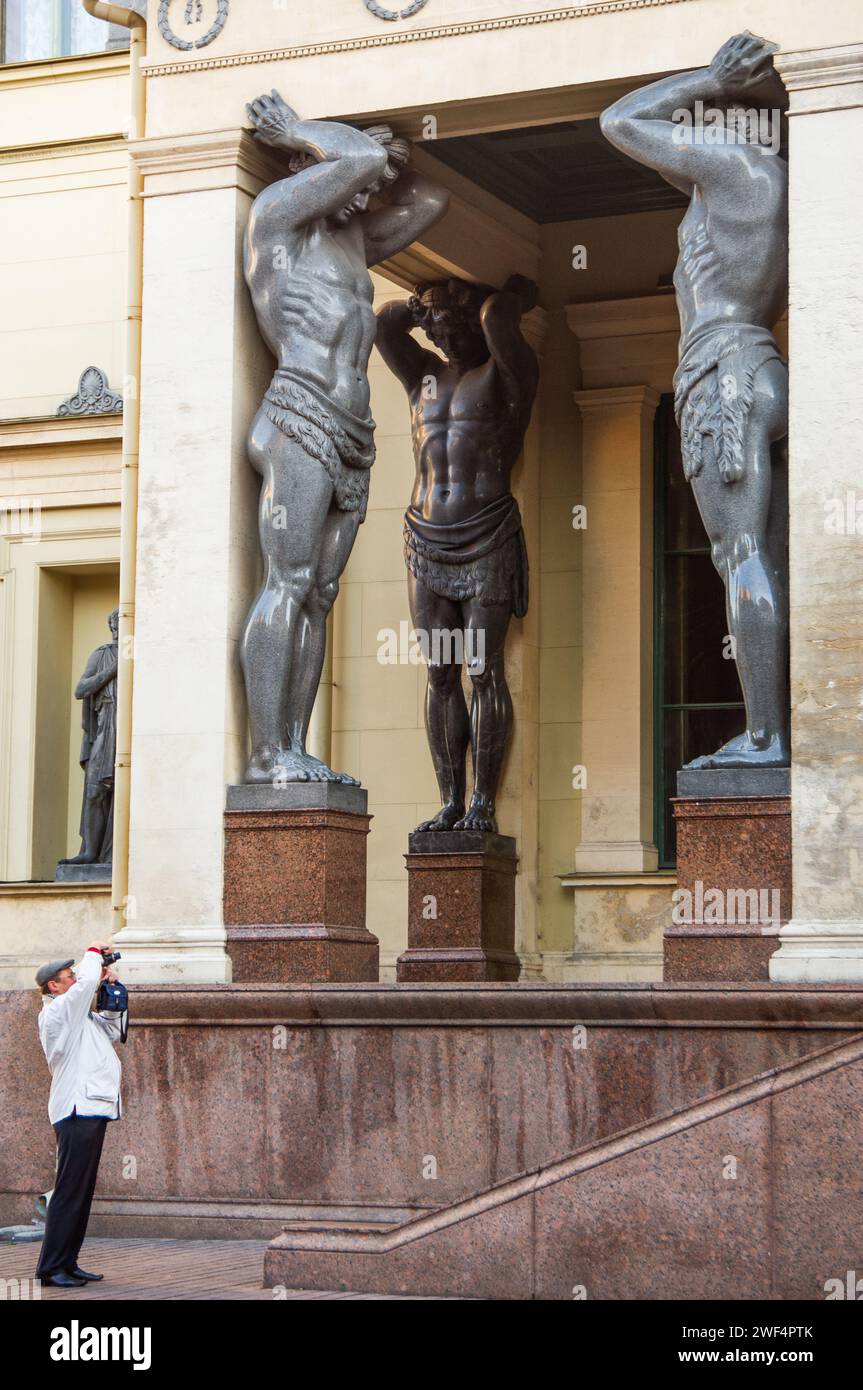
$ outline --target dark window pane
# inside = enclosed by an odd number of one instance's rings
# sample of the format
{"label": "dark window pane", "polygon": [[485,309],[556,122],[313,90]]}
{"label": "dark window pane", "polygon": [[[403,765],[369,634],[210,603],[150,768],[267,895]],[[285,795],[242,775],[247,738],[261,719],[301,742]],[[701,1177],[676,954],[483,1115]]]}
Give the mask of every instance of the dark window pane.
{"label": "dark window pane", "polygon": [[735,661],[723,655],[728,649],[724,586],[708,555],[672,555],[665,558],[665,642],[664,703],[722,703],[741,700],[741,694]]}

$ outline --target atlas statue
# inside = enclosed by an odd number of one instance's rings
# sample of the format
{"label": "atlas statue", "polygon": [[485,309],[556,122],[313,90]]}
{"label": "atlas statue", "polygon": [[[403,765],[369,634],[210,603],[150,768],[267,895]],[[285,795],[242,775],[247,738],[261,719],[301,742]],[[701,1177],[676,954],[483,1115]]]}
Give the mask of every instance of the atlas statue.
{"label": "atlas statue", "polygon": [[[380,352],[407,392],[411,409],[415,481],[403,528],[413,630],[421,636],[428,666],[425,723],[442,804],[437,814],[417,829],[436,831],[471,830],[497,832],[496,798],[512,724],[512,704],[504,667],[505,640],[512,616],[523,617],[528,607],[528,559],[518,503],[511,491],[511,474],[520,454],[538,383],[538,361],[521,328],[521,318],[536,305],[536,284],[514,275],[501,290],[456,279],[419,285],[408,301],[392,301],[379,311],[377,341]],[[475,781],[469,806],[466,802],[466,762],[470,748]],[[461,686],[464,666],[471,682],[470,712]],[[437,350],[432,352],[412,335],[421,328]]]}
{"label": "atlas statue", "polygon": [[[789,766],[787,476],[788,372],[772,330],[788,305],[788,173],[782,140],[788,96],[773,66],[774,45],[745,32],[726,41],[706,68],[665,78],[625,96],[600,116],[602,132],[618,149],[655,170],[691,200],[678,232],[679,254],[674,280],[681,325],[679,361],[674,380],[675,410],[681,433],[683,465],[710,542],[713,562],[725,584],[727,619],[746,709],[746,729],[715,752],[696,757],[688,767],[784,767]],[[715,122],[710,128],[692,117],[709,109]]]}

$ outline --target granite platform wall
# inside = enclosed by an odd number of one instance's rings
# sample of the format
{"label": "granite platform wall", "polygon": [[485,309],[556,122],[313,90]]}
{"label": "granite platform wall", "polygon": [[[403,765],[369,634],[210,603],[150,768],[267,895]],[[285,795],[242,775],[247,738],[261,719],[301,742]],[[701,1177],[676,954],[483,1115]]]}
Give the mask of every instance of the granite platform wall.
{"label": "granite platform wall", "polygon": [[863,1205],[860,1201],[860,1174],[863,1169],[863,1035],[773,1071],[486,1192],[386,1232],[289,1228],[272,1242],[264,1259],[266,1286],[519,1300],[823,1300],[854,1288],[863,1248]]}
{"label": "granite platform wall", "polygon": [[[284,1223],[304,1219],[392,1226],[553,1162],[584,1147],[863,1030],[863,989],[838,986],[729,985],[384,985],[143,987],[133,990],[129,1042],[118,1049],[123,1065],[123,1120],[109,1125],[90,1233],[247,1237],[277,1234]],[[0,993],[0,1064],[4,1103],[0,1109],[0,1221],[29,1221],[34,1195],[52,1186],[54,1137],[47,1120],[48,1071],[36,1037],[36,992]]]}

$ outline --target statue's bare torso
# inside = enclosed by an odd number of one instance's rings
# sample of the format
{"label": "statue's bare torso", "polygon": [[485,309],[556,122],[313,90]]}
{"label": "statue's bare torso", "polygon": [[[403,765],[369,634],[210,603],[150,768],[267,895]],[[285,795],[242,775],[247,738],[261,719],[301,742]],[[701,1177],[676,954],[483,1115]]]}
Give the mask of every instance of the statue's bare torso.
{"label": "statue's bare torso", "polygon": [[493,360],[462,374],[443,363],[435,378],[436,396],[426,400],[422,386],[411,392],[413,446],[417,472],[410,504],[436,525],[464,520],[510,492],[510,476],[522,442],[501,420],[501,386]]}
{"label": "statue's bare torso", "polygon": [[[372,306],[373,293],[361,224],[356,219],[346,227],[332,229],[323,220],[289,231],[267,211],[258,218],[253,207],[246,235],[245,272],[260,329],[280,368],[304,379],[352,414],[364,417],[369,408],[368,362],[375,335],[375,318]],[[271,266],[284,259],[284,275],[274,279]]]}
{"label": "statue's bare torso", "polygon": [[693,338],[713,329],[745,322],[772,329],[787,303],[787,173],[757,148],[742,147],[729,151],[728,183],[739,183],[741,193],[756,183],[759,200],[728,197],[726,186],[720,192],[696,186],[678,231],[679,257],[673,278],[681,322],[681,356]]}

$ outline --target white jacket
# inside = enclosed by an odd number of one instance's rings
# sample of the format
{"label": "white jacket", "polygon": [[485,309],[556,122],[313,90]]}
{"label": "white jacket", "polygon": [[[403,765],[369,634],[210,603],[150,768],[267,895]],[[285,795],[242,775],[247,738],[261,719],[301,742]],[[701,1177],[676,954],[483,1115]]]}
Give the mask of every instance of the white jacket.
{"label": "white jacket", "polygon": [[48,1111],[51,1124],[69,1117],[75,1109],[79,1116],[102,1116],[117,1120],[122,1114],[120,1099],[121,1065],[112,1043],[121,1038],[122,1013],[114,1011],[90,1012],[90,1004],[101,977],[102,955],[93,949],[86,951],[77,970],[76,982],[63,994],[44,997],[38,1024],[40,1040],[52,1074]]}

